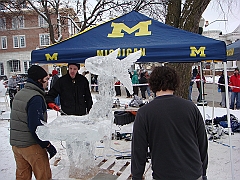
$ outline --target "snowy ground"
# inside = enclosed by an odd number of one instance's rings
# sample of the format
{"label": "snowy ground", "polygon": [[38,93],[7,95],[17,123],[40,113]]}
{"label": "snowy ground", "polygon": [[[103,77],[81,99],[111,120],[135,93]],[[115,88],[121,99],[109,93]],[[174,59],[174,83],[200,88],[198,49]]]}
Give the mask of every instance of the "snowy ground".
{"label": "snowy ground", "polygon": [[[237,180],[240,179],[240,133],[234,133],[230,138],[226,134],[220,139],[215,142],[209,140],[209,166],[207,171],[208,179],[211,180],[228,180],[233,179]],[[4,97],[0,98],[1,104],[1,108],[6,108],[6,112],[2,114],[0,121],[0,180],[15,180],[15,163],[13,155],[9,141],[9,121],[5,119],[9,117],[9,108],[6,106]],[[58,153],[55,157],[50,160],[53,177],[53,179],[68,179],[68,167],[69,163],[64,146],[66,144],[59,142],[51,142],[57,147]],[[130,143],[123,140],[113,140],[111,143],[111,149],[107,151],[109,156],[128,155],[130,154]],[[113,124],[112,132],[119,129],[121,133],[130,132],[132,131],[132,124],[133,123],[119,127]],[[204,115],[206,119],[211,118],[213,110],[213,108],[208,106],[204,108],[200,105],[199,108],[202,113],[205,112]],[[214,108],[214,117],[221,117],[227,113],[225,108]],[[59,115],[54,111],[50,110],[48,113],[49,122],[53,120]],[[240,120],[240,110],[232,110],[229,112],[234,115]],[[130,102],[130,99],[119,97],[121,103],[126,104]],[[57,157],[62,157],[57,167],[53,165]],[[232,150],[230,152],[230,142],[229,141],[231,138]],[[96,156],[101,156],[101,154],[96,154]],[[150,177],[146,179],[151,179]]]}

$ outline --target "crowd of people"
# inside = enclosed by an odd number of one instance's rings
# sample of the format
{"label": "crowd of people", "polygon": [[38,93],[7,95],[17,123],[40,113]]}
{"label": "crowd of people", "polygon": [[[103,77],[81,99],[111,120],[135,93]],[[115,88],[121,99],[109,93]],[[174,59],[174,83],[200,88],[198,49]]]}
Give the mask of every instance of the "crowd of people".
{"label": "crowd of people", "polygon": [[7,82],[3,82],[6,84],[4,84],[5,86],[8,90],[8,92],[10,100],[10,108],[12,108],[12,103],[15,96],[17,92],[23,88],[25,84],[26,80],[26,77],[21,76],[23,75],[18,75],[14,72],[13,72],[9,75],[11,75]]}
{"label": "crowd of people", "polygon": [[[128,90],[125,88],[127,96],[125,97],[130,98],[136,95],[136,96],[140,96],[142,99],[146,99],[148,97],[152,96],[152,93],[148,84],[149,74],[147,70],[141,69],[139,71],[135,70],[131,72],[129,70],[129,75],[132,82],[133,88],[133,94],[130,94]],[[116,80],[115,84],[115,88],[116,96],[120,96],[122,95],[121,88],[121,82],[118,80]]]}
{"label": "crowd of people", "polygon": [[[235,68],[233,74],[229,76],[227,76],[227,83],[228,89],[229,95],[228,93],[229,101],[229,105],[230,109],[240,109],[240,80],[239,67]],[[206,79],[203,73],[202,74],[202,78],[199,71],[196,72],[196,68],[194,68],[193,71],[190,82],[189,91],[189,96],[188,98],[191,102],[192,100],[192,91],[193,85],[196,81],[196,86],[198,90],[199,94],[198,95],[197,102],[201,102],[205,100],[204,85],[206,83]],[[224,71],[222,71],[220,76],[218,80],[218,89],[221,94],[221,99],[220,106],[224,108],[226,108],[226,95]]]}
{"label": "crowd of people", "polygon": [[[154,93],[156,97],[149,103],[141,107],[138,111],[134,122],[131,155],[132,179],[141,179],[144,171],[148,150],[151,156],[153,175],[153,179],[194,179],[198,180],[207,179],[206,172],[208,161],[206,132],[202,116],[197,107],[191,101],[173,95],[179,85],[179,78],[176,71],[168,67],[162,67],[155,67],[150,76],[146,70],[136,71],[129,73],[133,86],[133,94],[127,93],[128,97],[136,95],[140,92],[143,99]],[[10,142],[16,163],[16,179],[31,179],[33,173],[37,179],[52,179],[49,158],[54,157],[57,151],[53,144],[47,140],[43,141],[37,136],[36,131],[37,127],[44,125],[42,121],[47,122],[47,109],[49,108],[61,112],[61,115],[73,115],[80,116],[88,114],[92,107],[93,103],[90,84],[92,80],[89,75],[89,80],[84,76],[89,73],[79,74],[80,65],[75,63],[69,63],[67,73],[58,78],[58,71],[54,69],[50,76],[43,68],[37,65],[32,65],[28,70],[28,78],[21,90],[17,91],[17,81],[14,73],[8,82],[9,93],[11,100],[10,129]],[[240,109],[240,78],[239,69],[236,68],[233,75],[227,78],[231,95],[230,109]],[[199,92],[198,101],[203,100],[202,86],[206,81],[205,77],[193,72],[190,87],[195,81]],[[225,83],[224,72],[222,72],[218,82],[222,97],[221,107],[226,107],[225,95]],[[116,95],[121,95],[120,87],[121,83],[118,79],[116,82]],[[169,133],[165,133],[167,129]]]}

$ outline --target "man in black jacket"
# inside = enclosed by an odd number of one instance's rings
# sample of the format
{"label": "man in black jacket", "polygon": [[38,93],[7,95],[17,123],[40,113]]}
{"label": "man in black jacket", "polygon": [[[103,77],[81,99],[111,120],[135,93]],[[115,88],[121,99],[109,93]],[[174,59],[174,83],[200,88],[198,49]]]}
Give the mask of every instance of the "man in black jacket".
{"label": "man in black jacket", "polygon": [[131,166],[132,178],[134,180],[141,180],[144,173],[147,155],[148,147],[150,151],[153,175],[153,179],[174,180],[198,180],[207,179],[206,174],[208,159],[207,148],[208,150],[208,142],[204,122],[201,114],[196,105],[192,102],[173,95],[174,92],[179,84],[179,80],[176,71],[168,67],[162,66],[164,67],[156,67],[150,75],[149,84],[153,92],[156,93],[156,98],[149,103],[141,107],[138,111],[134,123],[132,141]]}
{"label": "man in black jacket", "polygon": [[[224,71],[222,71],[222,73],[218,81],[218,87],[220,90],[222,99],[220,105],[222,106],[220,107],[226,108],[226,97],[225,86],[225,82]],[[229,77],[227,77],[228,81],[227,85],[228,83],[229,85]],[[231,88],[228,88],[229,93],[231,90]],[[230,92],[229,95],[228,97],[230,97]]]}
{"label": "man in black jacket", "polygon": [[78,73],[79,68],[80,70],[80,65],[75,63],[69,63],[68,66],[68,73],[65,75],[59,78],[50,90],[46,96],[46,100],[48,104],[48,108],[49,107],[53,109],[58,110],[60,109],[54,104],[54,100],[58,95],[60,96],[60,100],[61,106],[62,111],[68,115],[75,115],[79,116],[87,114],[90,110],[92,106],[93,103],[92,98],[89,87],[89,83],[87,79],[83,76]]}

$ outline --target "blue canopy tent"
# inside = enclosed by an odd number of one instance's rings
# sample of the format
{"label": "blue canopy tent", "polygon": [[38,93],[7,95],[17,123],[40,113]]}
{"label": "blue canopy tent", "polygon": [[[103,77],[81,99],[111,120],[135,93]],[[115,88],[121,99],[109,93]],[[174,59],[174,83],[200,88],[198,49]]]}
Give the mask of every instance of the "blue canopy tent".
{"label": "blue canopy tent", "polygon": [[31,63],[69,63],[67,62],[83,63],[88,57],[97,56],[103,56],[107,55],[117,48],[120,48],[119,55],[119,60],[125,57],[130,53],[140,50],[142,51],[142,56],[137,62],[198,62],[206,60],[217,60],[226,61],[226,46],[224,42],[216,40],[170,26],[148,17],[135,11],[129,13],[107,22],[78,34],[66,40],[43,49],[33,50],[31,56]]}
{"label": "blue canopy tent", "polygon": [[237,41],[227,46],[227,60],[229,61],[240,60],[240,40]]}

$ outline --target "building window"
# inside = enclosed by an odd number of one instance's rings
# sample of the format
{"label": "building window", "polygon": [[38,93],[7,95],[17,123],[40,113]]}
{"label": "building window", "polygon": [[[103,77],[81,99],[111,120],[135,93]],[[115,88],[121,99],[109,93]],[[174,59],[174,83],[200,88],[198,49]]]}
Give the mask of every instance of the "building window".
{"label": "building window", "polygon": [[4,67],[3,63],[0,63],[0,71],[1,75],[4,75]]}
{"label": "building window", "polygon": [[5,10],[6,9],[4,4],[2,3],[0,3],[0,10]]}
{"label": "building window", "polygon": [[7,49],[7,37],[5,36],[1,36],[1,48],[3,49]]}
{"label": "building window", "polygon": [[8,61],[8,62],[10,70],[10,72],[21,72],[20,61],[21,60],[12,60]]}
{"label": "building window", "polygon": [[6,18],[2,17],[1,19],[0,17],[0,30],[5,30],[6,28]]}
{"label": "building window", "polygon": [[30,66],[30,61],[24,61],[24,73],[26,73],[27,75],[28,71],[28,70]]}
{"label": "building window", "polygon": [[40,46],[46,46],[50,45],[50,38],[49,34],[41,34],[39,35],[40,41]]}
{"label": "building window", "polygon": [[48,27],[48,23],[47,22],[43,17],[39,15],[38,17],[39,23],[39,27]]}
{"label": "building window", "polygon": [[13,29],[17,29],[24,28],[24,20],[23,16],[15,16],[17,17],[13,17],[12,20],[12,27]]}
{"label": "building window", "polygon": [[19,35],[17,36],[13,36],[13,47],[16,48],[25,48],[26,46],[25,35]]}
{"label": "building window", "polygon": [[22,8],[27,8],[27,2],[26,2],[22,0],[17,3],[19,3],[19,7]]}

